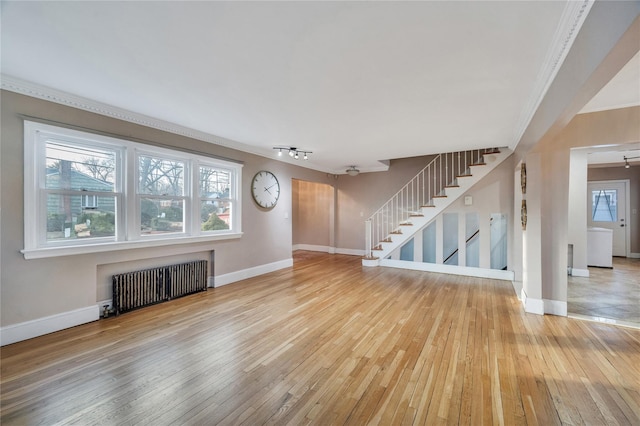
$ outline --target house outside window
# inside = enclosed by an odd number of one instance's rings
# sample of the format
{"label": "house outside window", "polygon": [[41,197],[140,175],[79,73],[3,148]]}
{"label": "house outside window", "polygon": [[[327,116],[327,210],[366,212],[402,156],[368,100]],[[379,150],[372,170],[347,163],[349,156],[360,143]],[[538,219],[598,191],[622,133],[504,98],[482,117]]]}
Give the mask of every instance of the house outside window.
{"label": "house outside window", "polygon": [[25,258],[32,258],[149,246],[215,239],[239,238],[241,234],[241,164],[200,155],[29,121],[25,121],[25,209]]}
{"label": "house outside window", "polygon": [[98,207],[98,197],[94,195],[83,195],[81,199],[82,207],[84,209],[97,209]]}

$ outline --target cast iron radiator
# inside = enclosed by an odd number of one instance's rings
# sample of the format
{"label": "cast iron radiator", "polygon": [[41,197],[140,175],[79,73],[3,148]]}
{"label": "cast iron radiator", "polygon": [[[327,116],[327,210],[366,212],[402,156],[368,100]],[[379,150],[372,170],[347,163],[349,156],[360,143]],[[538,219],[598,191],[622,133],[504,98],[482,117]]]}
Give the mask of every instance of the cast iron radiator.
{"label": "cast iron radiator", "polygon": [[207,260],[202,260],[185,263],[113,275],[113,307],[116,315],[142,307],[201,291],[207,291]]}

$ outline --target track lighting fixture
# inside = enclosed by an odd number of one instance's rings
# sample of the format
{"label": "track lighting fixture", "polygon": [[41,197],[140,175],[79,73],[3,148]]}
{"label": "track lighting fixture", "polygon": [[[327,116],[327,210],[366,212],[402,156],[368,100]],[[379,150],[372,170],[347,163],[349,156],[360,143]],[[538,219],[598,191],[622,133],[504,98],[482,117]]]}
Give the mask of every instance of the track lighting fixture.
{"label": "track lighting fixture", "polygon": [[310,154],[313,152],[309,151],[301,150],[295,147],[273,147],[273,149],[278,150],[278,156],[282,156],[282,151],[288,151],[288,155],[293,158],[295,159],[299,159],[299,156],[302,154],[304,160],[308,160],[308,154]]}

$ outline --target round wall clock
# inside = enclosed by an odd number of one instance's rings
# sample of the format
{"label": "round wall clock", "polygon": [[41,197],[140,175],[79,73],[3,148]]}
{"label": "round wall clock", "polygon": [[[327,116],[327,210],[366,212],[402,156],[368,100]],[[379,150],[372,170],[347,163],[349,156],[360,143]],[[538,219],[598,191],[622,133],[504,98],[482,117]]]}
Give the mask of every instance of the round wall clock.
{"label": "round wall clock", "polygon": [[253,178],[251,185],[251,191],[254,201],[261,207],[268,209],[273,208],[277,203],[280,193],[280,185],[275,175],[268,171],[259,171]]}

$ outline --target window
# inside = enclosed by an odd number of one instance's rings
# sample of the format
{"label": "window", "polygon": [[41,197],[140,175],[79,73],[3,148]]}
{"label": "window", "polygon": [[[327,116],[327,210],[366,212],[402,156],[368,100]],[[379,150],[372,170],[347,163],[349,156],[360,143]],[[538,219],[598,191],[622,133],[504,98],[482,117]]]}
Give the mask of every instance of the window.
{"label": "window", "polygon": [[25,121],[25,258],[32,258],[110,250],[204,240],[235,238],[241,236],[240,208],[241,164],[144,144],[33,122]]}
{"label": "window", "polygon": [[592,221],[605,222],[617,222],[617,190],[592,190]]}
{"label": "window", "polygon": [[83,195],[81,199],[81,205],[83,209],[97,209],[98,205],[97,203],[97,199],[98,197],[94,195]]}
{"label": "window", "polygon": [[140,234],[145,235],[154,235],[172,233],[185,233],[185,202],[187,198],[184,191],[185,170],[186,166],[184,161],[148,155],[139,155],[137,160],[138,166],[138,176],[137,181],[140,217]]}
{"label": "window", "polygon": [[233,199],[231,197],[231,183],[232,171],[210,166],[201,166],[199,172],[199,186],[201,230],[206,232],[229,229],[232,224]]}
{"label": "window", "polygon": [[[117,200],[122,198],[122,191],[116,167],[122,151],[116,148],[98,144],[91,144],[72,138],[61,139],[57,136],[46,137],[42,135],[41,151],[45,155],[44,178],[43,187],[40,191],[46,201],[42,207],[46,216],[46,232],[39,237],[40,244],[77,240],[102,239],[114,240],[116,233],[116,210]],[[102,209],[97,209],[100,197]]]}

